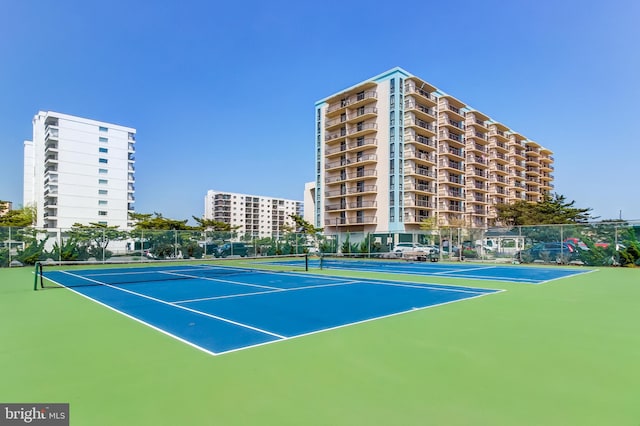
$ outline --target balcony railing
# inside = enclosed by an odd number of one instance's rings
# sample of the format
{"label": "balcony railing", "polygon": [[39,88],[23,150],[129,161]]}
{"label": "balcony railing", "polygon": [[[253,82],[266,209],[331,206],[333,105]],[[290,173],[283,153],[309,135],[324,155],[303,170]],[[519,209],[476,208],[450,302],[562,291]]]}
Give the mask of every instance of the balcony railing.
{"label": "balcony railing", "polygon": [[420,119],[415,118],[413,119],[408,119],[405,124],[407,126],[415,125],[428,130],[433,131],[434,129],[432,124]]}
{"label": "balcony railing", "polygon": [[409,110],[410,109],[416,109],[424,113],[433,117],[435,117],[435,113],[433,109],[410,100],[405,101],[405,109]]}
{"label": "balcony railing", "polygon": [[449,132],[443,132],[445,131],[441,132],[441,136],[444,138],[448,138],[459,142],[464,142],[465,139],[464,136]]}
{"label": "balcony railing", "polygon": [[352,140],[348,143],[345,144],[344,142],[339,146],[330,148],[325,151],[325,155],[332,155],[341,152],[349,151],[350,150],[365,147],[371,147],[377,145],[377,138],[366,138],[361,140]]}
{"label": "balcony railing", "polygon": [[417,87],[413,84],[406,84],[405,87],[405,94],[410,94],[415,93],[427,99],[434,101],[438,100],[435,96],[428,92],[422,89]]}
{"label": "balcony railing", "polygon": [[344,99],[331,105],[327,109],[327,113],[331,113],[338,110],[351,106],[365,100],[377,98],[377,91],[365,91],[350,96]]}
{"label": "balcony railing", "polygon": [[417,135],[413,132],[407,132],[405,139],[405,142],[417,142],[435,148],[435,143],[432,138],[425,137],[421,135]]}

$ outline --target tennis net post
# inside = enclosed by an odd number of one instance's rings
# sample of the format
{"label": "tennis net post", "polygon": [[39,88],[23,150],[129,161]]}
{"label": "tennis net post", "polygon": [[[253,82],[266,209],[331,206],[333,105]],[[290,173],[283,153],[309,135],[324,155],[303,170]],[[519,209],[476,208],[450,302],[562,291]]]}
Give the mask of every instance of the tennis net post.
{"label": "tennis net post", "polygon": [[43,284],[42,279],[43,281],[42,274],[42,266],[41,262],[37,262],[35,263],[34,282],[34,291],[38,291],[38,282],[40,283],[40,287],[43,288]]}

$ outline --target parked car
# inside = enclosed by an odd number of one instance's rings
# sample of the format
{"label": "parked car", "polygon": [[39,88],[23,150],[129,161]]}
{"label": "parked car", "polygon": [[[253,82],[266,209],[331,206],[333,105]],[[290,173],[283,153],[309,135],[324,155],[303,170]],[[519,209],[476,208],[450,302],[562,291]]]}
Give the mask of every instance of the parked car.
{"label": "parked car", "polygon": [[568,242],[546,242],[544,243],[539,243],[527,249],[517,252],[515,256],[518,261],[524,263],[539,261],[562,263],[567,263],[580,260],[580,249]]}
{"label": "parked car", "polygon": [[247,246],[243,243],[239,243],[233,242],[235,243],[226,243],[219,247],[218,248],[215,256],[218,257],[239,256],[246,257],[248,252]]}
{"label": "parked car", "polygon": [[201,246],[206,255],[214,255],[217,253],[218,249],[219,248],[217,244],[208,242],[204,244],[201,244]]}
{"label": "parked car", "polygon": [[435,246],[419,244],[420,243],[399,243],[393,248],[392,253],[397,257],[402,257],[404,252],[425,253],[426,255],[431,254],[439,254],[439,249]]}

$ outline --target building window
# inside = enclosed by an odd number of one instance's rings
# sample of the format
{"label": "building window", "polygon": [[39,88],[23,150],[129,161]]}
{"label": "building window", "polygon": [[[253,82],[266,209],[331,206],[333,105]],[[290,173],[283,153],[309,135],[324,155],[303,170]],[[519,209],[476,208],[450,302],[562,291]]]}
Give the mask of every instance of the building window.
{"label": "building window", "polygon": [[100,189],[99,191],[98,189],[98,194],[101,195],[106,195],[108,194],[108,190],[106,190]]}
{"label": "building window", "polygon": [[106,143],[108,143],[108,138],[104,137],[99,137],[99,142]]}
{"label": "building window", "polygon": [[104,158],[99,158],[99,163],[106,164],[108,163],[108,160]]}
{"label": "building window", "polygon": [[100,153],[108,153],[108,148],[106,148],[100,147],[99,150]]}
{"label": "building window", "polygon": [[107,127],[99,126],[99,131],[102,132],[108,132],[108,128]]}
{"label": "building window", "polygon": [[99,200],[98,203],[98,205],[106,205],[108,204],[107,200]]}
{"label": "building window", "polygon": [[99,170],[99,174],[107,174],[108,172],[108,170],[106,169],[100,168]]}
{"label": "building window", "polygon": [[108,184],[108,180],[106,179],[99,179],[98,183],[102,185],[104,185]]}
{"label": "building window", "polygon": [[99,221],[98,224],[103,225],[107,225],[107,222],[105,221]]}
{"label": "building window", "polygon": [[101,216],[107,216],[107,211],[98,211],[98,215]]}

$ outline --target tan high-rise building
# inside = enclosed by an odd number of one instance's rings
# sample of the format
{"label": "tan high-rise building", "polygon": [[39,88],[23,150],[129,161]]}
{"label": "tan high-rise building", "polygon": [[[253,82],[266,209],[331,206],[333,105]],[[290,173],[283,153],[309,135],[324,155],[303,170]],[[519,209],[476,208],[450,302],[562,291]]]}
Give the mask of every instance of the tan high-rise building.
{"label": "tan high-rise building", "polygon": [[492,224],[495,217],[495,204],[513,202],[517,200],[538,201],[553,188],[553,159],[551,151],[401,68],[396,68],[316,102],[316,173],[313,223],[329,232],[351,232],[392,233],[418,231],[423,220],[431,218],[439,225],[484,228]]}

